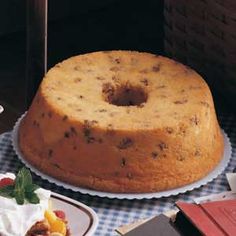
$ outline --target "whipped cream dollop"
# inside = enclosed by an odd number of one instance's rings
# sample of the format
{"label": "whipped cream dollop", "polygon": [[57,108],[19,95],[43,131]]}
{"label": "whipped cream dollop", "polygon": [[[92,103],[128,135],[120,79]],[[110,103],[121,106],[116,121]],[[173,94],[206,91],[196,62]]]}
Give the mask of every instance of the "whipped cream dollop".
{"label": "whipped cream dollop", "polygon": [[[33,204],[26,202],[22,205],[18,205],[14,199],[7,198],[0,196],[0,236],[25,236],[27,232],[35,223],[44,219],[44,215],[45,211],[49,206],[49,200],[51,193],[50,191],[40,188],[35,191],[38,196],[40,200],[40,204]],[[8,177],[15,180],[15,175],[11,173],[7,173],[5,174],[0,174],[0,179]]]}

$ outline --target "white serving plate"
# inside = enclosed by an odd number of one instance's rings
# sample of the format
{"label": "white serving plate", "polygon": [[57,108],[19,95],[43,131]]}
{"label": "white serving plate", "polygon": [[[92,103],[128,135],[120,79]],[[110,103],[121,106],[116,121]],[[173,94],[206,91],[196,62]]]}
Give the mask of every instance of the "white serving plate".
{"label": "white serving plate", "polygon": [[33,166],[27,161],[25,159],[18,145],[18,131],[20,123],[23,118],[25,114],[17,120],[13,129],[12,138],[13,147],[19,159],[33,172],[37,175],[46,180],[57,185],[73,191],[91,195],[91,196],[95,196],[111,198],[124,199],[148,199],[155,198],[168,197],[174,195],[178,195],[178,194],[187,192],[200,187],[208,183],[213,180],[224,171],[228,164],[230,160],[232,152],[232,149],[230,141],[226,133],[222,129],[222,133],[224,138],[224,147],[225,147],[222,160],[220,162],[209,174],[200,180],[188,185],[182,187],[169,190],[151,193],[114,193],[99,191],[78,187],[64,182],[47,175],[37,169]]}
{"label": "white serving plate", "polygon": [[70,230],[71,235],[74,236],[92,236],[94,233],[97,227],[98,223],[98,218],[96,214],[92,209],[85,205],[79,202],[72,199],[59,194],[53,192],[50,199],[52,204],[52,210],[61,210],[65,212],[67,221],[68,221],[68,226]]}

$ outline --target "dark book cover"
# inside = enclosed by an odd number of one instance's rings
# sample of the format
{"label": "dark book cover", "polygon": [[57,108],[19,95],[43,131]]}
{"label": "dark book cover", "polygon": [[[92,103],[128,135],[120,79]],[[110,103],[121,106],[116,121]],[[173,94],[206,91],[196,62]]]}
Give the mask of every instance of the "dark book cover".
{"label": "dark book cover", "polygon": [[157,216],[143,224],[125,234],[125,236],[181,236],[181,235],[170,221],[170,218],[162,214],[158,216]]}

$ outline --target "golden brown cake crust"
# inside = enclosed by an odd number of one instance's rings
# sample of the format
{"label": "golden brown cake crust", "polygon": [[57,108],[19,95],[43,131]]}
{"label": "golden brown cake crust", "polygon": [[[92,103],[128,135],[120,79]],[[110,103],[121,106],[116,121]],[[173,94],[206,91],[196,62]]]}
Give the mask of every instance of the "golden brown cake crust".
{"label": "golden brown cake crust", "polygon": [[110,192],[154,192],[179,187],[193,182],[207,175],[220,161],[224,149],[222,135],[217,120],[211,94],[207,85],[199,75],[188,67],[167,58],[151,54],[126,51],[110,51],[108,52],[97,52],[73,57],[58,64],[47,73],[27,114],[20,125],[19,134],[19,143],[25,159],[42,171],[61,180],[78,186]]}

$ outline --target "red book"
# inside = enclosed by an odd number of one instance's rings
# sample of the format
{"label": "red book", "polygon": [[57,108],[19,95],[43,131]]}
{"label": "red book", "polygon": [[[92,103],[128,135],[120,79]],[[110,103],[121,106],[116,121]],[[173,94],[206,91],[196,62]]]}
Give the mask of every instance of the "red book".
{"label": "red book", "polygon": [[236,235],[236,200],[227,200],[223,201],[218,201],[205,203],[201,204],[201,206],[204,210],[212,219],[222,230],[225,234],[226,235]]}
{"label": "red book", "polygon": [[217,201],[199,204],[194,204],[182,202],[177,202],[176,205],[180,210],[186,217],[203,235],[212,236],[236,236],[236,200],[225,200],[223,201]]}

